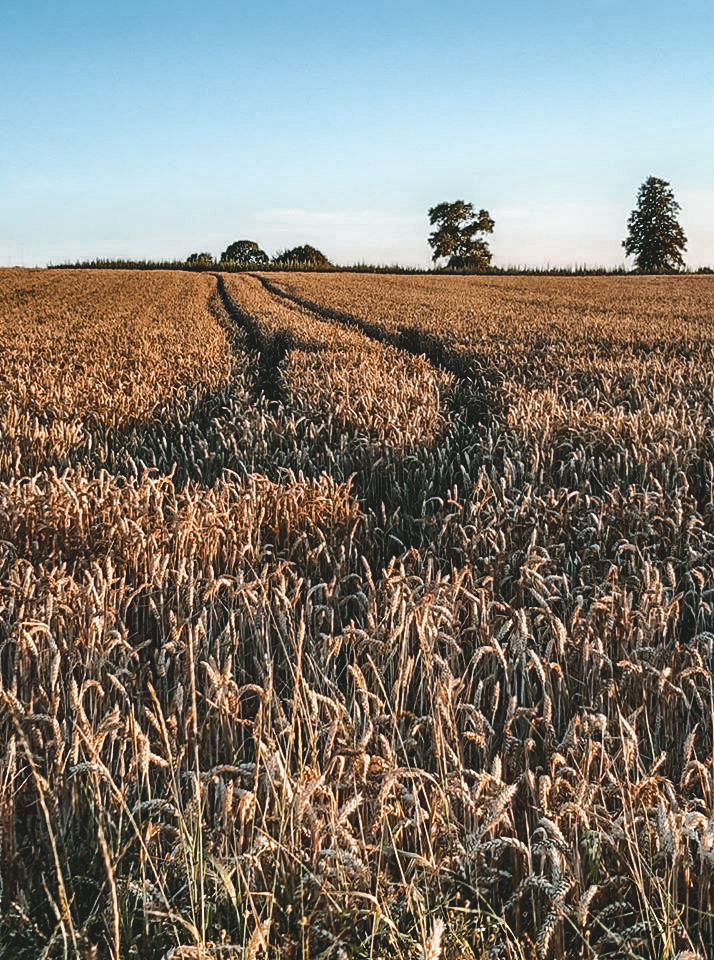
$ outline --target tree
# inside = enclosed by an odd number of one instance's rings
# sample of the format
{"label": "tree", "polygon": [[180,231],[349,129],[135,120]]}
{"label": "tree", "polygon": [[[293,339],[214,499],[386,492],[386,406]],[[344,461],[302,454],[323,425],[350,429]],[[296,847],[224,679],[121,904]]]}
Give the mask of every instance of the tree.
{"label": "tree", "polygon": [[208,252],[203,252],[199,253],[193,253],[188,256],[185,262],[190,265],[205,266],[210,266],[214,264],[214,260],[212,254]]}
{"label": "tree", "polygon": [[221,261],[233,263],[240,266],[256,266],[266,264],[270,261],[267,254],[260,248],[256,242],[247,240],[242,240],[231,243],[221,255]]}
{"label": "tree", "polygon": [[627,257],[634,254],[636,268],[644,272],[671,272],[683,267],[684,263],[681,252],[685,249],[687,240],[683,230],[677,219],[680,208],[667,181],[651,176],[640,186],[637,197],[637,206],[631,213],[627,222],[628,236],[623,242]]}
{"label": "tree", "polygon": [[486,270],[490,264],[492,255],[485,240],[476,235],[481,234],[489,234],[493,232],[495,223],[487,211],[482,208],[476,216],[473,204],[458,200],[451,203],[443,202],[429,209],[428,214],[430,224],[438,228],[429,235],[428,241],[433,250],[432,259],[434,263],[440,258],[448,258],[447,266],[456,269]]}
{"label": "tree", "polygon": [[332,265],[327,257],[319,250],[309,245],[302,245],[283,251],[275,256],[273,261],[276,265],[285,266],[299,265],[302,266],[320,266],[327,267]]}

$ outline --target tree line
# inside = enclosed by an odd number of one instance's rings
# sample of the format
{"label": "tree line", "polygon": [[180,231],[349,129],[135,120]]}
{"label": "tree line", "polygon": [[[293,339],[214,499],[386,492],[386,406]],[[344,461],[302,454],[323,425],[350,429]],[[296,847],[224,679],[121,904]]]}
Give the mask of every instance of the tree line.
{"label": "tree line", "polygon": [[211,253],[205,252],[190,254],[185,262],[192,266],[219,266],[223,264],[240,267],[259,267],[269,265],[288,267],[300,266],[313,267],[328,267],[332,265],[323,253],[311,245],[303,245],[282,251],[271,258],[259,247],[258,243],[248,240],[239,240],[230,244],[216,263]]}
{"label": "tree line", "polygon": [[[627,268],[594,268],[586,266],[557,268],[494,267],[487,237],[494,232],[495,222],[486,209],[477,212],[473,204],[462,200],[440,203],[428,210],[429,223],[434,229],[428,236],[434,270],[441,271],[500,274],[569,275],[626,274]],[[286,269],[309,270],[320,269],[361,272],[418,274],[425,272],[423,268],[361,263],[348,266],[333,265],[324,253],[307,243],[278,252],[271,258],[255,241],[244,239],[231,242],[216,260],[210,252],[193,252],[184,260],[148,261],[105,259],[49,265],[56,268],[133,269],[184,269],[201,270]],[[667,181],[650,175],[639,187],[635,206],[627,221],[627,236],[622,243],[627,257],[634,257],[634,270],[644,273],[666,273],[681,270],[685,266],[682,254],[686,247],[687,239],[678,219],[680,208]],[[712,274],[712,268],[704,267],[695,272]]]}

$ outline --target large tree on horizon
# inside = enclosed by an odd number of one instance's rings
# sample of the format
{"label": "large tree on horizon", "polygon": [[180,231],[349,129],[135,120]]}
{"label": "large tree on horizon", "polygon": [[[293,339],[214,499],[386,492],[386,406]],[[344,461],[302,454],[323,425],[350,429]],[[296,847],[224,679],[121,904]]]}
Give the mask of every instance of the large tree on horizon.
{"label": "large tree on horizon", "polygon": [[429,209],[428,214],[430,224],[438,228],[428,236],[428,241],[433,250],[432,259],[434,263],[441,258],[447,259],[447,266],[456,269],[484,270],[489,267],[492,255],[487,243],[479,234],[492,234],[495,225],[487,210],[482,209],[476,214],[473,204],[462,200],[451,202],[443,202]]}
{"label": "large tree on horizon", "polygon": [[628,235],[623,244],[627,256],[634,255],[636,268],[645,273],[672,272],[684,267],[682,252],[686,247],[687,239],[677,217],[681,207],[675,200],[669,182],[651,175],[640,186],[637,197],[637,205],[627,221]]}

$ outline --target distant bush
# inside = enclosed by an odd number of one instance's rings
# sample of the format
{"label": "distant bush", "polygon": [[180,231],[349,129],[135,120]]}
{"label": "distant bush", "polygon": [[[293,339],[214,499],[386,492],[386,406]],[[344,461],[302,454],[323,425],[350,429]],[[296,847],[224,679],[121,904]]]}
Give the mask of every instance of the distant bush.
{"label": "distant bush", "polygon": [[221,255],[221,262],[229,263],[243,267],[263,265],[269,262],[268,256],[259,246],[256,242],[247,240],[241,240],[231,243]]}
{"label": "distant bush", "polygon": [[199,253],[192,253],[186,258],[186,262],[188,265],[203,266],[210,266],[214,265],[214,259],[212,254],[208,252],[201,252]]}
{"label": "distant bush", "polygon": [[273,263],[279,266],[298,266],[327,267],[331,266],[329,259],[319,250],[309,245],[302,245],[278,253],[273,259]]}

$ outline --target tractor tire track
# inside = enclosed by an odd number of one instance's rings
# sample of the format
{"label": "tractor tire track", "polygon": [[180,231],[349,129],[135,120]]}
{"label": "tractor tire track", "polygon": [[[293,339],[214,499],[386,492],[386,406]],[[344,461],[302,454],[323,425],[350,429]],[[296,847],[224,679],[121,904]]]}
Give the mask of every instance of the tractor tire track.
{"label": "tractor tire track", "polygon": [[454,387],[443,398],[445,406],[453,413],[461,416],[472,426],[479,424],[488,425],[491,421],[490,405],[488,399],[488,386],[483,369],[476,358],[453,350],[438,337],[410,327],[401,327],[394,333],[390,333],[380,326],[350,313],[338,311],[296,294],[286,291],[261,274],[250,274],[258,280],[269,294],[292,305],[308,310],[320,319],[355,328],[372,340],[420,358],[425,358],[433,367],[451,374],[455,379]]}
{"label": "tractor tire track", "polygon": [[286,355],[293,345],[291,339],[286,336],[265,337],[254,319],[237,305],[229,293],[222,275],[215,272],[217,294],[221,304],[230,321],[237,325],[244,332],[249,350],[256,354],[258,371],[256,387],[256,398],[262,393],[268,401],[283,403],[285,398],[280,369]]}
{"label": "tractor tire track", "polygon": [[[354,318],[322,309],[287,295],[254,274],[249,274],[270,305],[308,315],[320,324],[352,329],[369,344],[378,344],[402,355],[409,368],[415,357],[433,371],[451,374],[440,387],[438,402],[445,417],[443,428],[431,437],[414,438],[403,446],[393,441],[365,442],[365,436],[355,434],[341,453],[342,466],[336,475],[334,457],[325,455],[325,449],[345,440],[351,429],[339,428],[338,435],[332,436],[333,427],[299,410],[299,426],[291,439],[296,451],[304,442],[310,449],[310,460],[295,461],[295,470],[326,472],[340,483],[352,477],[353,490],[369,525],[371,542],[362,546],[380,567],[412,548],[426,548],[442,522],[443,504],[456,492],[458,498],[466,498],[480,465],[478,455],[481,430],[474,425],[484,423],[485,403],[475,392],[475,384],[434,362],[420,350],[396,342],[375,325],[364,324]],[[280,416],[289,418],[295,413],[288,383],[283,380],[284,361],[292,350],[311,350],[307,339],[283,331],[271,336],[260,323],[260,316],[234,301],[229,282],[216,274],[218,295],[228,316],[243,331],[251,351],[257,355],[260,373],[256,388],[256,402],[260,402],[262,393],[280,401]]]}

